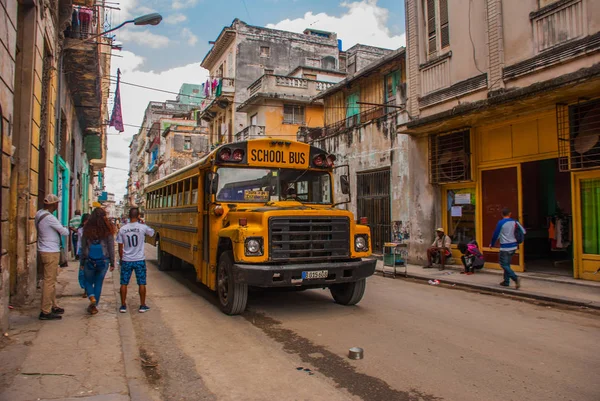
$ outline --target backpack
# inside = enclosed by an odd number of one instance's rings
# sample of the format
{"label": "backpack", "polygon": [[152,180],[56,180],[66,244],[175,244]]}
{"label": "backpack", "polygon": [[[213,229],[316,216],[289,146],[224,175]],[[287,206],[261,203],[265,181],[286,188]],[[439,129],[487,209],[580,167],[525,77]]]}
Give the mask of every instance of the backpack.
{"label": "backpack", "polygon": [[102,260],[107,258],[104,255],[103,248],[102,244],[100,240],[92,240],[89,246],[88,258],[97,261]]}
{"label": "backpack", "polygon": [[524,234],[522,230],[521,230],[517,221],[515,221],[514,232],[514,236],[516,240],[517,243],[520,244],[524,242]]}

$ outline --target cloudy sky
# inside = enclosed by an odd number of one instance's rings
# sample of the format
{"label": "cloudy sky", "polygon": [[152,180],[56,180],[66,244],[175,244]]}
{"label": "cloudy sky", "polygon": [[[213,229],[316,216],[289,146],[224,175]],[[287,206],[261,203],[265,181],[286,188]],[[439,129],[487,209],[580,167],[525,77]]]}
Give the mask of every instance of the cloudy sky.
{"label": "cloudy sky", "polygon": [[[222,28],[238,18],[250,24],[297,32],[302,32],[306,27],[336,32],[345,49],[359,43],[395,49],[405,44],[404,31],[404,2],[400,0],[363,0],[359,1],[317,0],[117,0],[119,10],[112,10],[110,16],[112,27],[123,21],[150,12],[160,12],[164,18],[159,26],[138,27],[131,24],[115,32],[115,40],[122,45],[123,51],[113,51],[111,76],[116,76],[117,67],[122,71],[122,81],[177,93],[182,83],[200,83],[205,81],[207,72],[200,67],[200,62],[210,48],[209,41],[216,39]],[[121,88],[122,109],[126,132],[119,134],[109,127],[106,179],[107,190],[114,193],[119,201],[125,192],[127,178],[129,143],[142,121],[144,111],[149,101],[162,101],[175,98],[175,95],[123,84]],[[112,110],[112,98],[108,108]]]}

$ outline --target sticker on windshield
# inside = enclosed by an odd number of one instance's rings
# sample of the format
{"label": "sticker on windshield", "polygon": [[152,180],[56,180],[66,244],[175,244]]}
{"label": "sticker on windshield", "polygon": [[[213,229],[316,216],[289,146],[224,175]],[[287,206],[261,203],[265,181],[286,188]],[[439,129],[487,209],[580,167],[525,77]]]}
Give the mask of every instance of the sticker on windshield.
{"label": "sticker on windshield", "polygon": [[252,201],[265,202],[269,200],[270,195],[269,191],[263,191],[245,190],[244,193],[244,200],[247,201]]}

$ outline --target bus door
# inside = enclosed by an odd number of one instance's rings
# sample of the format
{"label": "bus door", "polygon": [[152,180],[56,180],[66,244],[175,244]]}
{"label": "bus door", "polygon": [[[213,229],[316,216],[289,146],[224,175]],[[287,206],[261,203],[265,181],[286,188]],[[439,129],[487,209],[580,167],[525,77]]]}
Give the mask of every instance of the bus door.
{"label": "bus door", "polygon": [[210,180],[211,176],[210,172],[206,171],[201,175],[200,179],[203,184],[202,207],[202,237],[201,241],[202,257],[202,263],[201,279],[204,284],[210,287],[209,279],[210,273],[210,208],[212,196],[211,193],[211,184]]}

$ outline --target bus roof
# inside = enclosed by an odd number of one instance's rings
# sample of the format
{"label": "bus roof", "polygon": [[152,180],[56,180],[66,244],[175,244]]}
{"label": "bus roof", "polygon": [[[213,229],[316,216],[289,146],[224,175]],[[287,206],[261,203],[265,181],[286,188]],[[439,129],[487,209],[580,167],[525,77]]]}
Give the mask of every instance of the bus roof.
{"label": "bus roof", "polygon": [[209,163],[215,159],[217,153],[224,147],[234,147],[238,146],[247,148],[247,143],[259,143],[263,142],[265,145],[270,144],[270,145],[277,144],[294,144],[292,143],[307,145],[311,150],[311,152],[318,152],[328,154],[325,151],[309,144],[292,140],[284,140],[268,138],[262,139],[251,139],[251,140],[235,142],[222,145],[216,148],[206,155],[197,161],[164,177],[150,183],[147,188],[149,189],[152,187],[159,186],[167,181],[171,180],[184,173]]}

